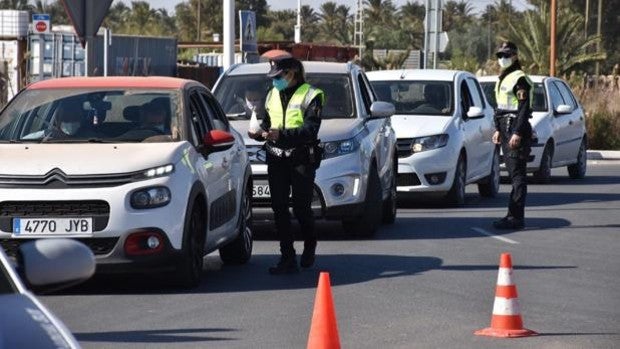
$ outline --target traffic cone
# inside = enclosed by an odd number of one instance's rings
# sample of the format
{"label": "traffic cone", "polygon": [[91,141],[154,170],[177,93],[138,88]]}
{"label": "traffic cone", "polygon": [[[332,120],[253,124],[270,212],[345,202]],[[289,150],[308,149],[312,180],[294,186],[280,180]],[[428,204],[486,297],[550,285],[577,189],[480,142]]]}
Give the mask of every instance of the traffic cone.
{"label": "traffic cone", "polygon": [[517,289],[512,280],[512,268],[511,255],[508,253],[501,254],[494,304],[491,322],[491,327],[476,331],[475,334],[496,337],[521,337],[537,335],[535,331],[523,328],[523,324],[518,301]]}
{"label": "traffic cone", "polygon": [[340,345],[337,325],[334,305],[332,297],[329,275],[327,272],[321,272],[320,274],[313,313],[307,348],[310,349],[339,349]]}

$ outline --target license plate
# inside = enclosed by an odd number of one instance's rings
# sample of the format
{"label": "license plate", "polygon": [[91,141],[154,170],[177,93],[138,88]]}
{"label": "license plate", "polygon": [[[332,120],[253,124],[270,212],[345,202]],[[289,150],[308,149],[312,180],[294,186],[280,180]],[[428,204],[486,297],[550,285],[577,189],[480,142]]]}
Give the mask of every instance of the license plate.
{"label": "license plate", "polygon": [[13,233],[22,235],[35,234],[92,234],[92,218],[30,218],[26,219],[20,218],[15,218],[13,221]]}
{"label": "license plate", "polygon": [[270,189],[268,184],[256,184],[254,185],[253,186],[253,197],[256,198],[270,198]]}

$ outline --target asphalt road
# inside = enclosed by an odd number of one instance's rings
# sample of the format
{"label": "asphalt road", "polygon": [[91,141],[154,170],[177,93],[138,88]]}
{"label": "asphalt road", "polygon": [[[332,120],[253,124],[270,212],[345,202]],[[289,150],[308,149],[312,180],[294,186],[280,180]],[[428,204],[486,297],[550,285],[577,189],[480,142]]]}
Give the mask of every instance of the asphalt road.
{"label": "asphalt road", "polygon": [[[570,180],[565,169],[554,170],[551,185],[529,185],[526,230],[504,233],[491,228],[492,219],[504,216],[509,186],[503,183],[498,198],[480,199],[474,186],[469,186],[466,208],[454,209],[423,201],[402,203],[395,225],[383,227],[374,239],[361,240],[345,237],[338,223],[319,223],[320,239],[316,267],[296,275],[269,276],[266,269],[277,259],[277,242],[265,237],[255,242],[254,255],[246,266],[222,267],[217,254],[208,256],[203,283],[196,289],[188,291],[162,286],[161,280],[136,276],[98,277],[80,286],[41,298],[66,324],[85,348],[300,348],[306,347],[319,272],[329,271],[341,345],[347,348],[620,348],[620,162],[590,161],[586,180]],[[490,326],[500,255],[503,251],[511,254],[514,267],[513,280],[517,286],[524,327],[540,332],[539,336],[514,339],[503,339],[475,336],[472,332]]]}

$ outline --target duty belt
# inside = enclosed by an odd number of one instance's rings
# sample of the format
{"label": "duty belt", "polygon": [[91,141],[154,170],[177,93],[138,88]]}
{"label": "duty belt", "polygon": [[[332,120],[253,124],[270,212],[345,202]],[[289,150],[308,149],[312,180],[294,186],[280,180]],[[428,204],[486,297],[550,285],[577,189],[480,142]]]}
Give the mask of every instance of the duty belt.
{"label": "duty belt", "polygon": [[276,147],[266,142],[265,144],[265,148],[267,152],[274,156],[282,158],[287,158],[291,157],[294,153],[295,152],[295,148],[284,149]]}

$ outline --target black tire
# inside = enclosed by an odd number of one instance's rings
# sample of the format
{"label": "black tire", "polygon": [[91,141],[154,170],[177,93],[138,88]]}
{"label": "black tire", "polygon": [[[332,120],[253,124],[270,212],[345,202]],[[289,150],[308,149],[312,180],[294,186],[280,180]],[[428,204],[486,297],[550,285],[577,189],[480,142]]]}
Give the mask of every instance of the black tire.
{"label": "black tire", "polygon": [[375,233],[381,221],[382,208],[380,210],[382,197],[380,181],[376,165],[372,164],[369,175],[368,186],[362,214],[352,219],[346,219],[342,221],[343,229],[350,235],[364,237],[372,237]]}
{"label": "black tire", "polygon": [[464,156],[461,154],[458,159],[456,167],[455,172],[453,183],[447,195],[447,201],[449,205],[457,207],[463,206],[465,202],[466,173],[466,164]]}
{"label": "black tire", "polygon": [[204,209],[204,204],[197,199],[192,206],[185,221],[184,234],[184,238],[182,250],[182,256],[177,268],[175,275],[177,283],[181,286],[188,288],[192,288],[197,287],[200,283],[202,275],[204,263],[204,247],[206,236],[206,213]]}
{"label": "black tire", "polygon": [[577,163],[567,166],[568,171],[570,178],[575,179],[582,179],[585,177],[587,169],[587,140],[584,138],[581,143],[578,153],[577,158]]}
{"label": "black tire", "polygon": [[496,146],[493,157],[490,174],[479,183],[478,184],[478,189],[481,196],[486,197],[495,197],[499,191],[500,181],[500,167],[499,150]]}
{"label": "black tire", "polygon": [[533,173],[534,179],[537,183],[544,184],[549,183],[551,179],[551,170],[553,155],[553,151],[552,146],[548,143],[545,147],[542,154],[539,169]]}
{"label": "black tire", "polygon": [[238,218],[237,233],[237,237],[231,242],[219,249],[220,258],[224,264],[231,265],[245,264],[251,257],[253,244],[252,223],[252,205],[251,201],[252,195],[251,187],[248,185],[242,198],[243,202]]}
{"label": "black tire", "polygon": [[382,223],[385,224],[393,224],[395,221],[397,213],[397,185],[396,181],[397,171],[397,167],[393,169],[392,179],[390,183],[389,193],[388,197],[384,200],[383,204]]}

